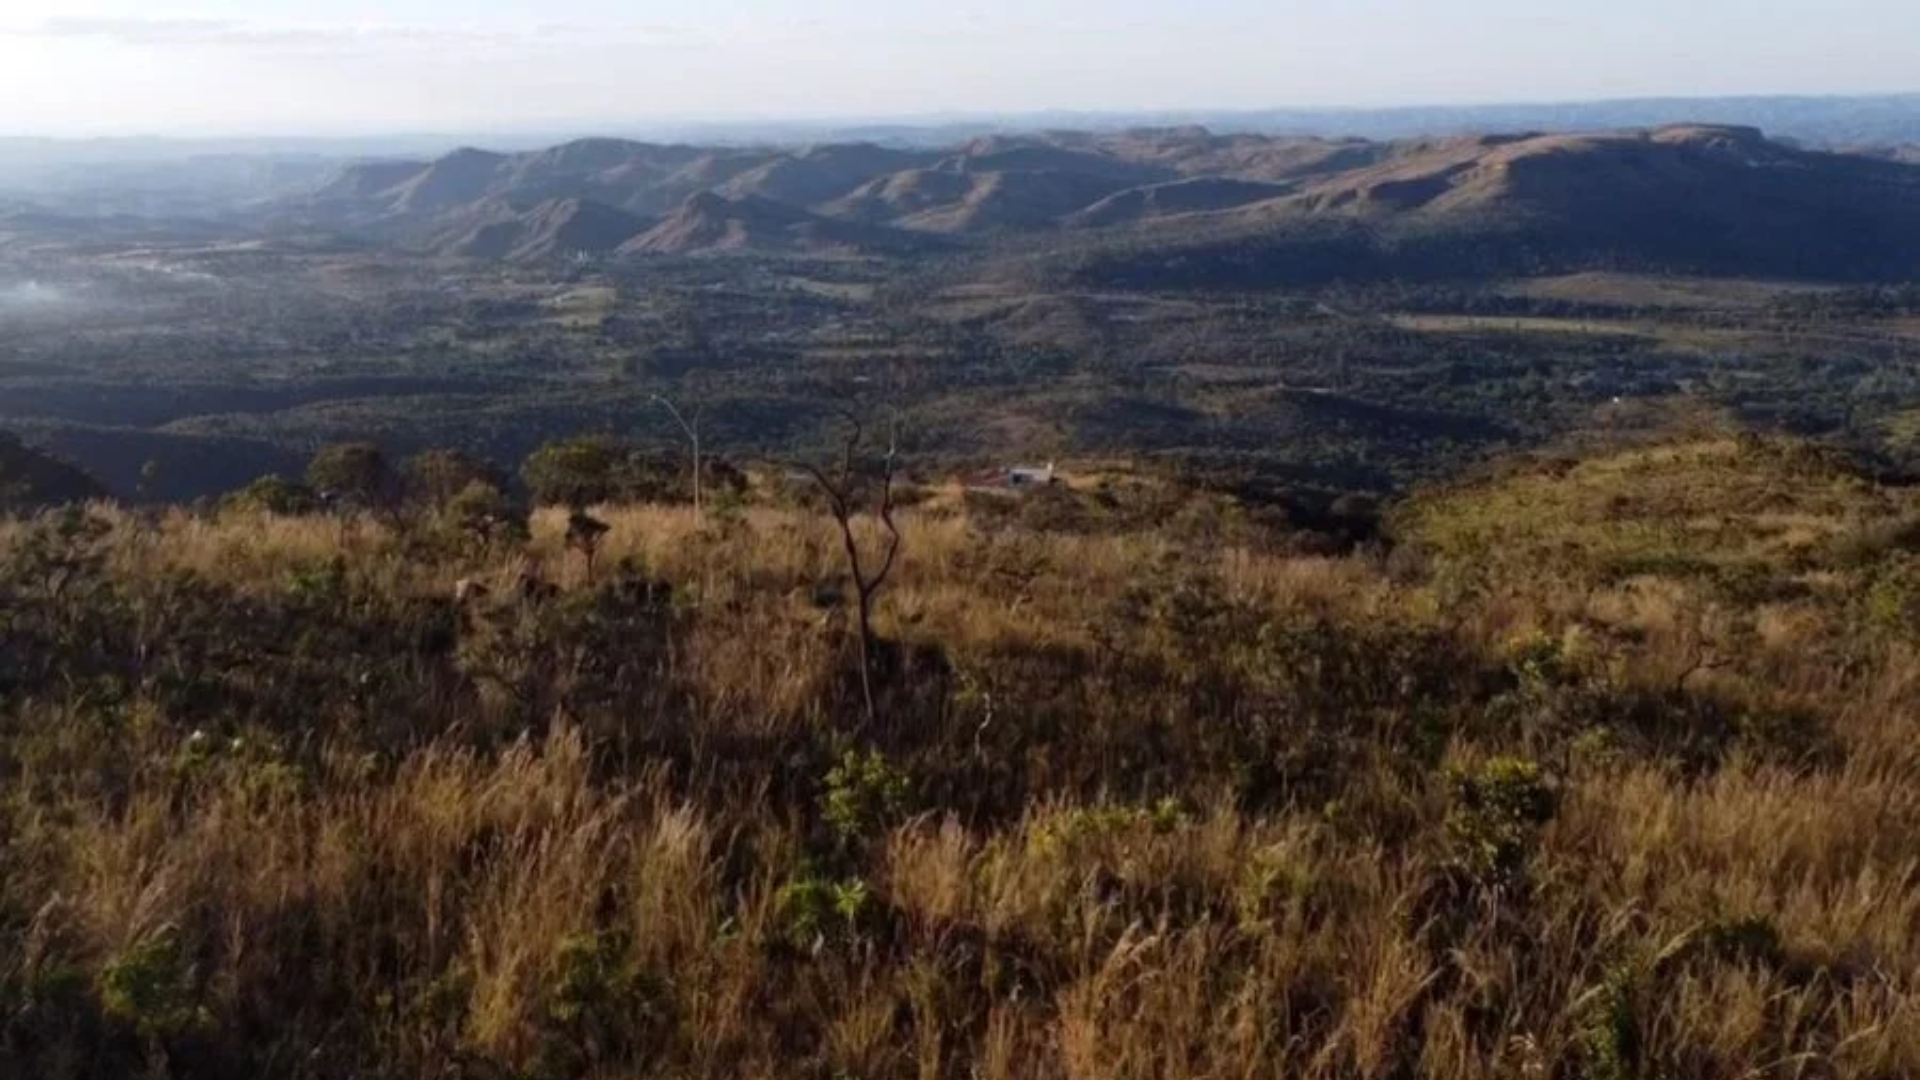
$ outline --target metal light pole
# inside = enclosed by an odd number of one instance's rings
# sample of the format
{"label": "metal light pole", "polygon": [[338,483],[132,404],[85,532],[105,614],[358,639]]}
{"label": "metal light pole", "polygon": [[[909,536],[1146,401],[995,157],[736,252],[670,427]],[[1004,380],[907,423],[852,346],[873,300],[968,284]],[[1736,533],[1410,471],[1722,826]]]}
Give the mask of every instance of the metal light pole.
{"label": "metal light pole", "polygon": [[697,413],[693,423],[689,424],[674,403],[661,394],[654,394],[651,399],[665,408],[687,436],[691,444],[693,467],[693,500],[697,519],[704,520],[703,509],[701,447]]}

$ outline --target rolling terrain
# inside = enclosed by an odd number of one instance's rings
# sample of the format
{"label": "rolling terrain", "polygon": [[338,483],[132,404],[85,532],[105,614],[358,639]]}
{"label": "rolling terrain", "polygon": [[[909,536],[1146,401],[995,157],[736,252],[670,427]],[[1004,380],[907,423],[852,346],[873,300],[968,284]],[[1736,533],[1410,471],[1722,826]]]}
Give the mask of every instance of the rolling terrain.
{"label": "rolling terrain", "polygon": [[1733,125],[1367,140],[1157,128],[788,145],[669,145],[603,138],[378,158],[249,195],[0,202],[0,1077],[873,1080],[1908,1080],[1920,1071],[1920,168],[1893,151],[1819,152]]}
{"label": "rolling terrain", "polygon": [[1918,169],[1884,154],[1812,152],[1743,128],[1694,124],[1637,131],[1369,140],[1212,132],[1194,127],[983,136],[940,145],[696,146],[592,138],[550,147],[359,162],[297,196],[233,206],[217,221],[60,213],[20,206],[0,220],[0,422],[31,444],[78,463],[122,497],[168,502],[217,496],[338,440],[374,440],[402,454],[449,445],[512,467],[552,440],[586,431],[658,446],[680,439],[659,398],[701,413],[710,446],[747,459],[812,445],[849,404],[896,411],[921,456],[959,467],[1079,455],[1146,454],[1180,470],[1245,475],[1327,491],[1390,493],[1622,410],[1678,404],[1883,455],[1893,468],[1920,465],[1920,301],[1913,292]]}
{"label": "rolling terrain", "polygon": [[[1033,237],[1024,246],[1100,280],[1290,282],[1630,269],[1861,281],[1909,276],[1920,267],[1912,237],[1920,230],[1920,170],[1899,156],[1816,152],[1769,140],[1754,128],[1688,125],[1629,132],[1461,137],[1387,142],[1215,135],[1199,129],[993,137],[936,152],[860,144],[765,150],[708,149],[596,140],[521,155],[465,150],[428,162],[376,162],[349,168],[292,212],[308,223],[407,242],[444,254],[536,261],[562,256],[755,250],[854,251],[911,249],[905,237],[835,227],[834,222],[967,240]],[[582,219],[571,232],[551,219]]]}

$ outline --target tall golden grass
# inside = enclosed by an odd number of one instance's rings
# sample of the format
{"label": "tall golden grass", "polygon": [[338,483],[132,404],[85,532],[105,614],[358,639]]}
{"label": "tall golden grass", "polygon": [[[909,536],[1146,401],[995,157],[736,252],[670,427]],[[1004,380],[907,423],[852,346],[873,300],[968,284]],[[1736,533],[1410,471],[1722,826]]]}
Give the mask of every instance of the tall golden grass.
{"label": "tall golden grass", "polygon": [[[412,526],[239,515],[146,519],[98,506],[93,539],[49,520],[0,526],[6,567],[0,763],[0,1072],[15,1076],[1140,1077],[1904,1077],[1920,1075],[1920,651],[1914,550],[1897,528],[1920,504],[1789,446],[1713,441],[1589,460],[1558,478],[1526,472],[1417,499],[1398,515],[1398,551],[1309,558],[1199,543],[1162,530],[1082,536],[986,528],[959,512],[906,516],[906,559],[882,598],[883,719],[867,723],[848,672],[857,659],[831,522],[772,507],[703,520],[684,507],[615,507],[593,584],[549,512],[514,549],[427,544]],[[530,566],[563,591],[549,602],[514,594]],[[452,598],[459,578],[491,582],[493,594],[462,609]]]}

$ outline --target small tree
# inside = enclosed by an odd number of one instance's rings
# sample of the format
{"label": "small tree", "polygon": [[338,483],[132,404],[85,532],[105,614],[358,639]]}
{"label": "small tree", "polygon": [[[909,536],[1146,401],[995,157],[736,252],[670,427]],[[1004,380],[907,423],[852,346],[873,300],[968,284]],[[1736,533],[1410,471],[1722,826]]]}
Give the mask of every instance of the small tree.
{"label": "small tree", "polygon": [[136,485],[136,494],[143,499],[152,499],[157,496],[162,475],[162,465],[157,459],[150,459],[143,463],[139,471],[139,478]]}
{"label": "small tree", "polygon": [[506,477],[492,464],[461,451],[449,449],[431,449],[408,459],[401,469],[405,491],[409,499],[419,504],[435,508],[444,508],[476,483],[502,492],[507,486]]}
{"label": "small tree", "polygon": [[620,490],[624,456],[613,443],[603,438],[584,438],[550,443],[537,450],[523,465],[522,472],[536,504],[565,506],[577,510],[613,499]]}
{"label": "small tree", "polygon": [[[892,434],[877,477],[870,483],[860,475],[858,457],[864,437],[863,425],[849,415],[850,429],[843,440],[839,461],[832,471],[805,462],[799,467],[812,477],[825,497],[829,511],[839,529],[850,574],[856,589],[857,615],[860,644],[860,677],[868,722],[877,721],[877,706],[871,674],[880,648],[873,626],[873,615],[877,599],[895,565],[904,540],[895,519],[894,487],[897,465],[897,429]],[[885,542],[875,557],[864,552],[854,523],[869,507],[885,532]]]}
{"label": "small tree", "polygon": [[309,514],[318,509],[318,501],[312,489],[277,475],[268,475],[251,482],[246,488],[228,495],[223,501],[223,505],[236,509],[257,511],[286,516]]}
{"label": "small tree", "polygon": [[372,443],[344,443],[325,447],[313,459],[306,470],[309,486],[324,494],[330,493],[337,498],[364,509],[383,510],[393,506],[399,485],[397,477],[381,450]]}
{"label": "small tree", "polygon": [[447,521],[482,544],[527,539],[528,527],[524,510],[513,503],[499,487],[477,480],[446,501],[442,511]]}

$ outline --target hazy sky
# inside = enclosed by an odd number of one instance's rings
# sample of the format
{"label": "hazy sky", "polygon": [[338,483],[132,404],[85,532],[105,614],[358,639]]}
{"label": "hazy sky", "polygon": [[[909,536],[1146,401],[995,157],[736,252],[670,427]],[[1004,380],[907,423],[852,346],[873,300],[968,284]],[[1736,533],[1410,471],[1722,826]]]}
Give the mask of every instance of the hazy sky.
{"label": "hazy sky", "polygon": [[1920,3],[1909,0],[953,0],[87,0],[0,0],[0,133],[275,134],[467,130],[676,119],[887,116],[929,113],[1536,101],[1660,95],[1878,92],[1920,89]]}

